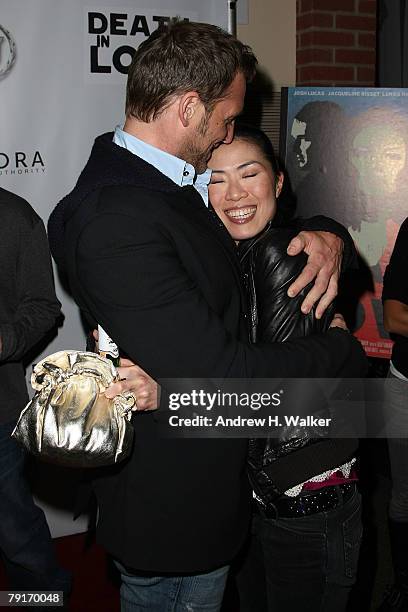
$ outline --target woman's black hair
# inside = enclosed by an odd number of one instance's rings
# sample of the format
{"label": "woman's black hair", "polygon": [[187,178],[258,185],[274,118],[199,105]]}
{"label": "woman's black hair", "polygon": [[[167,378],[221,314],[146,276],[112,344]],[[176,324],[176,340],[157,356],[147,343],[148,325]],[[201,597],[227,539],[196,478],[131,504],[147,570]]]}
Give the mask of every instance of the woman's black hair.
{"label": "woman's black hair", "polygon": [[264,156],[270,163],[274,174],[276,177],[280,172],[279,163],[274,151],[273,145],[267,135],[261,130],[255,127],[240,123],[237,123],[234,132],[234,138],[247,141],[257,146],[261,151]]}
{"label": "woman's black hair", "polygon": [[251,144],[257,146],[271,166],[275,179],[275,186],[277,185],[278,175],[283,172],[285,177],[283,188],[279,197],[279,205],[272,223],[275,227],[288,225],[293,218],[296,206],[296,202],[287,176],[280,164],[270,140],[266,134],[260,129],[250,125],[239,122],[237,122],[234,132],[234,139],[244,140]]}

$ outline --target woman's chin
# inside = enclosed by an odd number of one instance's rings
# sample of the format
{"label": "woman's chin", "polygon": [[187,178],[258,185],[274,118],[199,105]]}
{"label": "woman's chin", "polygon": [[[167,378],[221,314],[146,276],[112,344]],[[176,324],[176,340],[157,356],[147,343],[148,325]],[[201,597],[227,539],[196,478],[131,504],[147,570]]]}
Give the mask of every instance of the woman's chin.
{"label": "woman's chin", "polygon": [[249,239],[257,235],[259,232],[258,228],[247,226],[240,226],[239,228],[233,227],[235,228],[228,228],[229,232],[231,236],[235,241],[239,241]]}

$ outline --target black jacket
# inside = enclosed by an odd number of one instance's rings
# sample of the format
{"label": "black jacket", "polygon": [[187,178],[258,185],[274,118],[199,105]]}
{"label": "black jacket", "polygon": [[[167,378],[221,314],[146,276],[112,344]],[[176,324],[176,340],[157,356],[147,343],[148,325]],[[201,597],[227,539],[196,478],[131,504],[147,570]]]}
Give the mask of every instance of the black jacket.
{"label": "black jacket", "polygon": [[[401,225],[389,263],[385,271],[383,285],[383,289],[382,300],[396,300],[408,306],[408,217]],[[396,369],[401,373],[408,378],[408,337],[397,334],[391,334],[391,337],[394,342],[391,359]]]}
{"label": "black jacket", "polygon": [[[345,333],[339,331],[278,345],[258,347],[246,343],[247,331],[243,316],[243,291],[239,262],[234,244],[224,227],[208,210],[193,187],[179,187],[149,164],[112,142],[112,133],[96,139],[91,156],[73,192],[62,201],[50,218],[49,233],[53,254],[64,267],[75,299],[92,325],[97,321],[117,343],[121,350],[155,378],[283,376],[334,375],[346,360],[361,359],[359,345]],[[160,420],[167,417],[161,409],[155,413],[135,414],[135,440],[133,454],[127,462],[104,472],[95,484],[99,507],[98,535],[105,547],[125,565],[136,570],[177,573],[206,571],[226,563],[236,554],[246,535],[250,512],[250,497],[245,468],[247,441],[239,439],[164,439],[159,436]]]}
{"label": "black jacket", "polygon": [[25,200],[5,190],[0,188],[0,335],[2,346],[0,353],[0,422],[12,421],[16,419],[28,400],[24,369],[22,362],[28,351],[34,347],[54,325],[60,312],[60,305],[55,295],[49,250],[44,225],[39,217]]}
{"label": "black jacket", "polygon": [[[299,226],[295,224],[290,228],[275,228],[270,225],[256,238],[240,243],[239,252],[248,298],[248,319],[250,323],[250,337],[252,342],[281,342],[327,331],[334,314],[334,304],[328,308],[321,319],[316,319],[314,309],[306,316],[301,311],[301,304],[312,285],[307,286],[294,299],[287,296],[287,288],[298,277],[306,262],[306,255],[288,256],[286,250],[289,242],[299,231]],[[357,449],[357,439],[329,439],[323,435],[322,428],[307,427],[293,425],[274,429],[274,435],[268,438],[251,439],[249,443],[248,470],[251,483],[258,498],[267,504],[293,486],[327,470],[345,463]],[[311,413],[323,418],[331,417],[326,401],[316,388],[311,388],[307,381],[300,380],[293,383],[290,400],[287,394],[285,400],[290,403],[294,415],[308,407],[307,414]],[[363,375],[365,368],[345,364],[338,376],[351,377]]]}

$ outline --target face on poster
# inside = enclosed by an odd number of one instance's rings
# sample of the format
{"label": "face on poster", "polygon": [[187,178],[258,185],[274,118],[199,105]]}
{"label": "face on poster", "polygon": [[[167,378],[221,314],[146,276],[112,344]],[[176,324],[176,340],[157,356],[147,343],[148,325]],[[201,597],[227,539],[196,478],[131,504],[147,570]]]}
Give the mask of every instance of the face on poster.
{"label": "face on poster", "polygon": [[323,214],[333,217],[347,227],[357,246],[362,264],[366,271],[363,287],[356,306],[355,331],[370,356],[390,357],[391,343],[383,327],[381,298],[383,274],[390,257],[401,222],[408,215],[408,91],[403,89],[347,88],[315,88],[289,88],[286,124],[285,162],[297,202],[296,213],[307,217],[317,214]]}

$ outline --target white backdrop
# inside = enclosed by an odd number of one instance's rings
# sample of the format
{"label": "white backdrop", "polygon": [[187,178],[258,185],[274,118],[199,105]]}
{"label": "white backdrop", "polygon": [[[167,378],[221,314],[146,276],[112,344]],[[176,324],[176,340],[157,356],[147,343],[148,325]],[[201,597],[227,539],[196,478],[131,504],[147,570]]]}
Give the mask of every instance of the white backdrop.
{"label": "white backdrop", "polygon": [[[87,159],[95,136],[112,129],[123,121],[126,69],[131,59],[132,48],[136,48],[158,25],[161,19],[177,16],[227,27],[227,0],[88,0],[0,0],[0,186],[14,192],[28,200],[45,222],[54,206],[74,185]],[[77,308],[61,287],[56,276],[57,293],[66,319],[55,340],[47,348],[43,355],[62,349],[84,348],[84,337]],[[84,523],[73,523],[64,508],[65,502],[53,497],[53,492],[46,502],[42,499],[41,503],[46,509],[53,535],[61,535],[84,529]],[[44,487],[49,491],[54,491],[59,472],[40,468],[42,479],[55,480]]]}

